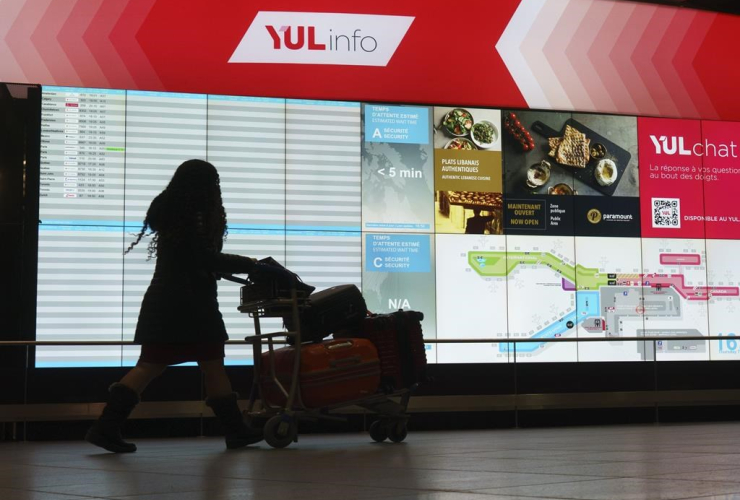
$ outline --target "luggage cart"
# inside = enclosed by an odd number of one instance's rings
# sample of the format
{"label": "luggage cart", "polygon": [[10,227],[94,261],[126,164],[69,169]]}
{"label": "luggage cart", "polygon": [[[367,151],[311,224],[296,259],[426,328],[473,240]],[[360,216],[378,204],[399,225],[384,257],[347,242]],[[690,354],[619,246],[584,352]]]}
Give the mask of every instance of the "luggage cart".
{"label": "luggage cart", "polygon": [[[262,300],[243,301],[237,309],[253,318],[255,334],[244,339],[253,348],[254,374],[246,415],[250,422],[265,420],[263,431],[266,442],[274,448],[283,448],[298,440],[298,422],[302,420],[321,420],[346,421],[346,418],[330,414],[335,410],[352,406],[356,406],[378,414],[379,419],[371,424],[369,431],[371,439],[376,442],[388,440],[398,444],[407,437],[408,405],[413,387],[388,394],[380,392],[358,400],[346,401],[325,407],[309,408],[302,402],[299,377],[301,366],[301,328],[299,319],[301,311],[310,306],[310,298],[298,294],[296,287],[292,285],[289,298],[274,298]],[[279,380],[275,367],[275,344],[279,340],[292,338],[295,351],[289,385],[285,385]],[[295,330],[263,333],[260,322],[262,318],[285,318],[288,314],[292,317]],[[263,397],[262,388],[265,383],[273,383],[283,395],[286,401],[283,406],[272,405]],[[266,375],[262,374],[262,354],[267,348],[269,368]],[[225,279],[248,286],[248,281],[228,275],[221,275]],[[261,402],[261,408],[257,408],[257,401]]]}

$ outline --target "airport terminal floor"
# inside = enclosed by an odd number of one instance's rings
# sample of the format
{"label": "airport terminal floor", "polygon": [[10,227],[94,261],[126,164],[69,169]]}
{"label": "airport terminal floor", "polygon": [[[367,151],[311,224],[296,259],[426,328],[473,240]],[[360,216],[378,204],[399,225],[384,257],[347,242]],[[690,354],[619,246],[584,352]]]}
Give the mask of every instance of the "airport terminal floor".
{"label": "airport terminal floor", "polygon": [[700,424],[554,428],[412,433],[404,444],[372,444],[366,434],[302,435],[297,446],[277,451],[264,445],[226,452],[220,438],[198,438],[137,440],[139,452],[120,456],[102,452],[83,442],[0,442],[0,498],[7,500],[60,500],[127,499],[134,500],[345,499],[508,500],[543,499],[740,499],[740,423],[704,423]]}

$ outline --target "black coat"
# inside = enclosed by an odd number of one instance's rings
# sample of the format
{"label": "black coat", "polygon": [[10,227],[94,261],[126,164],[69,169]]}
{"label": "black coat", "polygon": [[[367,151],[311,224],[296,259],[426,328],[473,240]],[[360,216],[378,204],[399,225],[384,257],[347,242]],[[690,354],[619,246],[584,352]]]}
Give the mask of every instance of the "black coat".
{"label": "black coat", "polygon": [[157,257],[154,275],[143,299],[135,334],[134,341],[139,344],[164,343],[220,342],[228,339],[217,298],[217,286],[215,273],[229,273],[233,274],[248,273],[254,265],[254,261],[247,257],[221,253],[221,241],[208,236],[202,214],[198,214],[192,222],[193,229],[184,242],[180,239],[178,243],[163,229],[159,229]]}

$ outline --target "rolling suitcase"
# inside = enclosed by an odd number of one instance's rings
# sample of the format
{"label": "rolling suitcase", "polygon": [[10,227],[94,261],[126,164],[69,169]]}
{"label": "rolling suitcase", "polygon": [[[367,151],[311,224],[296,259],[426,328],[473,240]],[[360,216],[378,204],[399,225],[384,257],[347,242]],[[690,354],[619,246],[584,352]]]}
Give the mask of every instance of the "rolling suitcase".
{"label": "rolling suitcase", "polygon": [[[338,285],[309,295],[309,305],[300,313],[300,321],[302,342],[319,342],[336,331],[343,329],[356,329],[360,327],[363,320],[367,315],[367,306],[361,293],[355,285]],[[285,317],[284,322],[287,330],[294,330],[291,317]],[[289,337],[289,342],[293,339]]]}
{"label": "rolling suitcase", "polygon": [[[301,361],[299,379],[299,384],[302,401],[306,408],[319,408],[366,397],[376,393],[380,383],[380,371],[377,350],[371,342],[365,339],[354,339],[348,338],[301,346]],[[269,377],[270,371],[269,351],[262,354],[260,371],[262,396],[273,406],[283,406],[287,403],[285,396]],[[287,391],[289,391],[296,347],[286,347],[274,351],[275,371],[276,377]]]}
{"label": "rolling suitcase", "polygon": [[386,392],[410,388],[424,381],[427,362],[425,345],[420,321],[423,320],[423,313],[414,311],[406,311],[400,310],[394,313],[374,315],[365,318],[360,330],[345,330],[334,334],[335,338],[356,337],[370,340],[377,348],[380,361],[381,377],[381,388]]}

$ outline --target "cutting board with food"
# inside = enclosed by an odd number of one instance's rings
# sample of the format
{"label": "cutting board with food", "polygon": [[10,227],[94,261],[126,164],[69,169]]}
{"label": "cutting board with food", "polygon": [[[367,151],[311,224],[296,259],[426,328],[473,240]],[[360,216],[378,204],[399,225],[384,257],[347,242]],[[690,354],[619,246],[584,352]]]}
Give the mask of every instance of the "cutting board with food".
{"label": "cutting board with food", "polygon": [[567,119],[561,133],[536,120],[532,125],[532,129],[547,139],[549,147],[549,159],[562,166],[571,167],[574,177],[606,195],[613,195],[626,170],[631,158],[631,153],[573,119]]}

